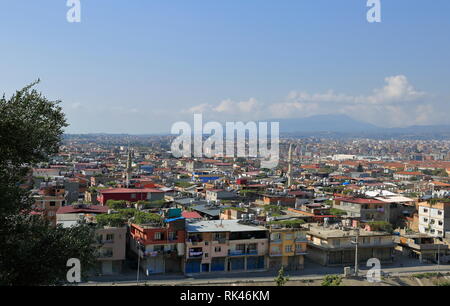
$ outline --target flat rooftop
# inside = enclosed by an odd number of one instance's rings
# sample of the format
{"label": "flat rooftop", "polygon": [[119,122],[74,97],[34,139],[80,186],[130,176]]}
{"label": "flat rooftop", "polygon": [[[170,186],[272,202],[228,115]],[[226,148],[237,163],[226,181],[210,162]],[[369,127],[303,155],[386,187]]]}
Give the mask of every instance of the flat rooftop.
{"label": "flat rooftop", "polygon": [[[353,237],[355,236],[355,229],[350,229],[346,231],[345,230],[337,229],[331,226],[329,227],[325,227],[317,225],[314,225],[309,227],[308,233],[315,236],[326,239],[330,238]],[[385,232],[381,232],[367,231],[361,229],[359,233],[360,238],[361,237],[386,236],[391,236],[391,234]]]}
{"label": "flat rooftop", "polygon": [[259,226],[255,226],[238,223],[238,220],[211,220],[207,221],[201,221],[193,223],[186,223],[186,231],[189,232],[238,232],[259,231],[266,231],[267,229],[263,227]]}

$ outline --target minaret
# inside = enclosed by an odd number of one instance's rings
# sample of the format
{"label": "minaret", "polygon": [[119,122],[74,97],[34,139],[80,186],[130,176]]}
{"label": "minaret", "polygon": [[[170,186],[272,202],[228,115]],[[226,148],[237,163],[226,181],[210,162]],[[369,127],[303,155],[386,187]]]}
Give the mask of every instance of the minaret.
{"label": "minaret", "polygon": [[126,185],[128,189],[130,184],[130,179],[132,175],[132,151],[130,150],[128,150],[128,154],[126,168]]}
{"label": "minaret", "polygon": [[288,160],[288,171],[287,175],[288,179],[288,187],[289,189],[292,185],[292,152],[293,146],[291,143],[289,147]]}

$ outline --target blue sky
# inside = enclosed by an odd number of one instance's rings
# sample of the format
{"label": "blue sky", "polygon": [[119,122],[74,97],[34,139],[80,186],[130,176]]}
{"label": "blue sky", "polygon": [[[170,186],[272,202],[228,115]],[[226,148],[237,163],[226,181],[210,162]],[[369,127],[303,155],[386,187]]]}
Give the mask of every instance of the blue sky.
{"label": "blue sky", "polygon": [[171,125],[178,120],[191,120],[194,112],[202,112],[207,120],[254,120],[276,118],[300,118],[318,114],[344,113],[354,118],[382,126],[405,126],[415,124],[449,124],[450,98],[450,0],[382,0],[382,23],[371,24],[366,21],[366,0],[122,0],[81,0],[81,23],[68,23],[66,0],[0,0],[0,91],[9,94],[40,77],[42,81],[38,88],[51,99],[61,99],[70,124],[67,132],[75,133],[100,132],[123,133],[169,133]]}

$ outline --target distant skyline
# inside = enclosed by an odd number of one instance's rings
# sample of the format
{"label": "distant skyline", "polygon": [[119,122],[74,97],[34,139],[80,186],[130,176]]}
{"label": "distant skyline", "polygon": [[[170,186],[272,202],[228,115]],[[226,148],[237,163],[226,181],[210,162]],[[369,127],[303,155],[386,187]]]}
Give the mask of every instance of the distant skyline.
{"label": "distant skyline", "polygon": [[150,1],[82,0],[82,23],[67,23],[66,18],[66,1],[41,0],[37,1],[15,0],[0,0],[0,92],[8,97],[15,91],[39,78],[43,81],[37,88],[50,99],[61,100],[70,125],[65,133],[169,134],[171,125],[178,120],[192,121],[193,113],[202,112],[205,120],[240,121],[298,118],[329,114],[344,114],[354,119],[382,127],[449,124],[450,100],[450,0],[382,0],[382,22],[371,24],[366,21],[366,0],[331,1],[327,0],[228,0],[224,1],[198,0],[154,0]]}

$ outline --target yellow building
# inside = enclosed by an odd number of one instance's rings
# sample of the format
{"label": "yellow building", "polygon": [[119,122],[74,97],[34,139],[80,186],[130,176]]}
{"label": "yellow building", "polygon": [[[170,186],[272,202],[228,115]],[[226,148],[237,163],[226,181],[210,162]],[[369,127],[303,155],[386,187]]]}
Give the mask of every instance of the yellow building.
{"label": "yellow building", "polygon": [[293,228],[281,223],[282,224],[274,224],[270,225],[269,256],[269,269],[274,270],[279,270],[283,266],[287,270],[300,270],[304,268],[304,255],[306,255],[307,240],[306,239],[306,229],[301,227]]}

